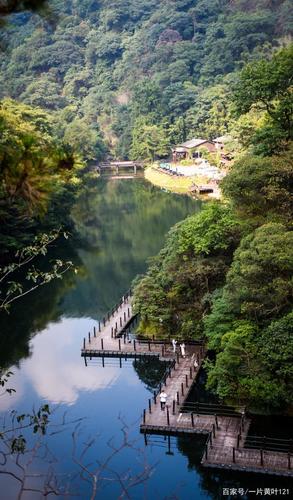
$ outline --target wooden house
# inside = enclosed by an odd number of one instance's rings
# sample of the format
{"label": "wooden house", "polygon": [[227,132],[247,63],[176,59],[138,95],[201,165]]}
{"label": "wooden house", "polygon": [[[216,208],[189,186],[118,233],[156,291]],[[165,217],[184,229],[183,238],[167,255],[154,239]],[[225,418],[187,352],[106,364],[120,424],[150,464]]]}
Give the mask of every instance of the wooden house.
{"label": "wooden house", "polygon": [[194,138],[174,147],[172,151],[173,160],[176,161],[186,159],[190,159],[197,158],[201,157],[201,149],[204,148],[211,153],[215,153],[218,149],[216,145],[213,141],[198,138],[198,139]]}

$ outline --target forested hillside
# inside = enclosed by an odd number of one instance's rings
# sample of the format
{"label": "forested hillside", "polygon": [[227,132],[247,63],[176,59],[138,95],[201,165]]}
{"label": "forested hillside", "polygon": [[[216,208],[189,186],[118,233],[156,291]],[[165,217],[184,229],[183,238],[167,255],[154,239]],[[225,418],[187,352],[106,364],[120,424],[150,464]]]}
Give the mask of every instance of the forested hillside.
{"label": "forested hillside", "polygon": [[[0,95],[14,98],[32,106],[39,106],[58,114],[63,125],[60,134],[70,143],[75,143],[86,159],[100,158],[103,153],[100,142],[100,132],[111,154],[121,157],[148,157],[149,144],[154,144],[158,154],[163,156],[169,152],[169,145],[194,136],[218,137],[236,125],[231,114],[230,92],[239,70],[245,62],[271,56],[273,50],[287,43],[292,25],[292,13],[289,0],[166,0],[159,2],[152,0],[96,0],[68,1],[49,0],[50,15],[40,15],[27,12],[20,12],[6,18],[6,27],[3,31],[1,43],[2,52]],[[247,124],[240,122],[237,132],[241,139],[247,132]]]}
{"label": "forested hillside", "polygon": [[270,61],[262,60],[246,65],[240,73],[232,97],[236,114],[248,124],[247,113],[262,113],[257,128],[246,135],[247,149],[235,162],[222,183],[225,203],[207,204],[199,215],[190,217],[175,226],[170,232],[165,246],[153,260],[145,276],[136,281],[134,295],[134,306],[141,316],[140,329],[148,334],[175,335],[180,338],[204,338],[209,348],[216,354],[216,358],[206,364],[208,371],[208,387],[214,390],[222,401],[244,404],[253,409],[271,411],[291,408],[293,388],[292,357],[293,353],[292,318],[293,291],[292,284],[293,261],[292,204],[293,167],[292,146],[292,79],[293,67],[292,46],[275,53]]}

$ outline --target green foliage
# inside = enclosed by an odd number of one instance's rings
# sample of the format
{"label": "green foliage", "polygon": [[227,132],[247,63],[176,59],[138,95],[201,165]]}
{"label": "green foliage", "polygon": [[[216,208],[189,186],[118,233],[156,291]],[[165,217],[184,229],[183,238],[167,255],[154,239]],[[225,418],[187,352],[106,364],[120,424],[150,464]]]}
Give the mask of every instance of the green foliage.
{"label": "green foliage", "polygon": [[292,44],[287,47],[274,54],[269,61],[263,60],[246,65],[240,74],[240,78],[234,92],[234,97],[237,113],[242,114],[248,113],[252,108],[261,110],[266,112],[267,117],[266,122],[261,130],[252,139],[252,143],[256,146],[260,140],[265,141],[262,147],[264,153],[270,153],[279,149],[282,147],[282,140],[287,141],[292,140],[292,118],[293,100],[292,87],[293,57],[293,46]]}
{"label": "green foliage", "polygon": [[200,214],[189,217],[177,225],[169,232],[165,246],[160,253],[153,261],[146,275],[134,287],[134,309],[141,314],[141,331],[150,334],[166,335],[170,334],[185,338],[201,337],[201,319],[203,314],[208,311],[209,305],[208,295],[221,284],[226,273],[235,247],[239,239],[240,228],[229,208],[220,204],[212,204],[203,208]]}
{"label": "green foliage", "polygon": [[234,216],[229,208],[221,206],[220,204],[214,203],[204,208],[200,216],[187,218],[180,227],[178,233],[175,226],[174,234],[172,229],[170,233],[176,240],[177,253],[187,255],[215,255],[225,252],[229,254],[234,245],[237,240],[237,224]]}
{"label": "green foliage", "polygon": [[[39,108],[35,108],[9,100],[3,100],[0,106],[0,191],[1,195],[0,208],[1,229],[0,233],[1,249],[2,255],[21,247],[21,245],[29,240],[37,225],[40,218],[45,221],[46,215],[51,212],[54,204],[54,210],[58,210],[58,200],[62,207],[65,200],[65,193],[74,191],[79,182],[78,173],[83,166],[81,159],[75,151],[75,144],[71,142],[72,146],[61,141],[56,135],[57,122],[54,116]],[[66,220],[61,222],[66,224]]]}
{"label": "green foliage", "polygon": [[292,403],[292,385],[293,375],[291,359],[293,350],[292,335],[292,322],[293,316],[291,312],[279,320],[272,322],[269,327],[262,330],[258,329],[250,322],[238,322],[233,329],[229,330],[223,335],[221,343],[221,351],[217,357],[215,365],[209,362],[208,388],[216,390],[220,398],[239,404],[245,404],[249,403],[250,407],[260,410],[279,409]]}
{"label": "green foliage", "polygon": [[293,164],[292,161],[292,153],[293,149],[291,144],[288,150],[281,155],[270,157],[245,156],[236,162],[229,174],[222,183],[223,191],[226,196],[231,199],[234,206],[239,216],[253,225],[258,225],[267,221],[279,221],[289,224],[292,220],[292,200],[291,196]]}
{"label": "green foliage", "polygon": [[[42,286],[48,284],[53,280],[62,278],[63,274],[69,270],[73,265],[71,261],[64,262],[60,259],[56,259],[55,261],[50,263],[50,269],[45,272],[35,267],[34,262],[37,258],[46,256],[49,245],[56,241],[60,235],[60,229],[47,234],[42,234],[36,237],[32,244],[17,251],[14,257],[14,261],[0,269],[0,311],[4,309],[7,313],[12,303]],[[25,272],[21,280],[17,278],[20,268],[24,268]],[[67,239],[67,233],[63,232],[63,236]],[[0,380],[0,385],[4,385]]]}
{"label": "green foliage", "polygon": [[[164,130],[164,144],[174,144],[194,135],[212,138],[224,134],[233,124],[229,99],[231,84],[235,79],[235,74],[245,61],[257,61],[263,56],[270,56],[279,38],[290,35],[290,25],[288,0],[280,0],[277,6],[258,0],[246,11],[241,2],[202,0],[195,2],[185,1],[123,0],[112,2],[93,2],[86,0],[77,4],[71,0],[65,3],[58,0],[51,0],[50,8],[57,20],[53,29],[46,16],[41,25],[36,16],[28,13],[24,17],[12,16],[1,37],[5,50],[1,68],[0,95],[19,99],[26,103],[57,111],[72,105],[76,106],[76,120],[92,125],[90,135],[100,123],[109,150],[126,158],[136,151],[143,156],[152,157],[153,152],[137,149],[137,124],[140,120]],[[116,129],[123,113],[123,134]],[[120,96],[126,94],[128,99],[120,101]],[[100,118],[106,114],[107,124]]]}
{"label": "green foliage", "polygon": [[[208,385],[222,397],[247,402],[253,406],[263,407],[267,405],[276,406],[289,403],[292,392],[288,375],[291,369],[289,360],[292,355],[292,340],[286,343],[278,342],[283,334],[284,341],[289,339],[289,318],[292,307],[293,235],[283,225],[271,223],[260,227],[254,232],[243,238],[239,247],[236,251],[222,293],[215,296],[211,313],[205,320],[205,332],[209,339],[209,346],[219,352],[214,366],[209,366]],[[277,370],[279,374],[277,382],[275,376]]]}
{"label": "green foliage", "polygon": [[135,124],[132,133],[132,144],[130,154],[131,159],[140,159],[154,161],[155,157],[163,157],[168,155],[169,149],[168,141],[165,130],[159,126],[146,123],[144,119],[138,119]]}

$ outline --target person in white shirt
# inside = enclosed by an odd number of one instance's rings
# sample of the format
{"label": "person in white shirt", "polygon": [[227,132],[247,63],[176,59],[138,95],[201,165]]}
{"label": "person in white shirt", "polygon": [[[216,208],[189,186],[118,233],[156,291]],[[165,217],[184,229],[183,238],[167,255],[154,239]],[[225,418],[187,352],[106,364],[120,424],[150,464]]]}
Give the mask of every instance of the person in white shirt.
{"label": "person in white shirt", "polygon": [[173,352],[175,353],[176,351],[176,347],[177,341],[174,339],[172,339]]}
{"label": "person in white shirt", "polygon": [[165,391],[163,390],[160,394],[160,400],[161,406],[161,410],[164,410],[166,405],[167,397],[167,395]]}
{"label": "person in white shirt", "polygon": [[181,345],[180,343],[181,354],[183,357],[184,359],[185,357],[185,346],[184,341]]}

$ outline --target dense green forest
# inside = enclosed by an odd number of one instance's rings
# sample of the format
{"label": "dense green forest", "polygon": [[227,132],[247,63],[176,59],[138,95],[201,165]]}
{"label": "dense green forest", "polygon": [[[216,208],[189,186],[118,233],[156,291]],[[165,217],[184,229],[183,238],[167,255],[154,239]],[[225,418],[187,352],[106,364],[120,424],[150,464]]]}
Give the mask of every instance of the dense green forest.
{"label": "dense green forest", "polygon": [[239,124],[231,112],[230,92],[238,73],[244,63],[271,56],[274,49],[288,43],[292,27],[292,11],[289,0],[176,0],[165,0],[159,3],[152,0],[101,0],[65,1],[52,0],[47,3],[50,15],[26,12],[20,12],[6,18],[6,26],[1,38],[2,55],[0,87],[0,95],[14,98],[32,106],[39,106],[58,115],[63,125],[62,135],[76,139],[78,149],[88,159],[99,158],[101,154],[100,133],[110,154],[122,157],[148,157],[151,143],[159,156],[168,154],[170,145],[195,135],[213,137],[221,135],[233,127],[237,129],[237,137],[245,141],[262,116],[254,111],[249,127],[244,118]]}
{"label": "dense green forest", "polygon": [[141,328],[148,333],[173,333],[183,338],[205,336],[211,349],[217,352],[216,360],[208,364],[208,384],[222,399],[247,403],[252,407],[279,408],[292,404],[292,320],[292,234],[291,230],[292,150],[292,9],[290,0],[166,0],[158,3],[153,0],[66,0],[50,0],[43,13],[22,10],[6,16],[1,31],[0,121],[1,245],[4,256],[19,247],[42,228],[71,224],[70,205],[81,184],[80,176],[83,166],[109,155],[122,158],[151,158],[168,156],[171,145],[195,136],[211,138],[230,133],[236,161],[222,185],[226,204],[210,204],[197,216],[190,217],[172,229],[160,254],[152,260],[148,273],[136,283],[135,302],[141,317]]}
{"label": "dense green forest", "polygon": [[292,277],[293,265],[292,202],[293,166],[292,149],[292,87],[291,78],[293,66],[292,46],[279,52],[269,61],[264,60],[245,66],[240,75],[232,99],[239,116],[265,104],[267,112],[264,122],[251,134],[246,153],[239,157],[222,183],[225,203],[207,204],[199,215],[191,216],[175,226],[170,232],[165,246],[153,260],[146,275],[135,282],[134,305],[141,316],[141,330],[149,334],[176,335],[180,338],[205,338],[210,349],[217,353],[216,359],[206,363],[208,371],[208,387],[214,390],[222,400],[247,405],[251,408],[270,410],[292,406],[293,373],[292,368],[293,340],[292,332]]}

